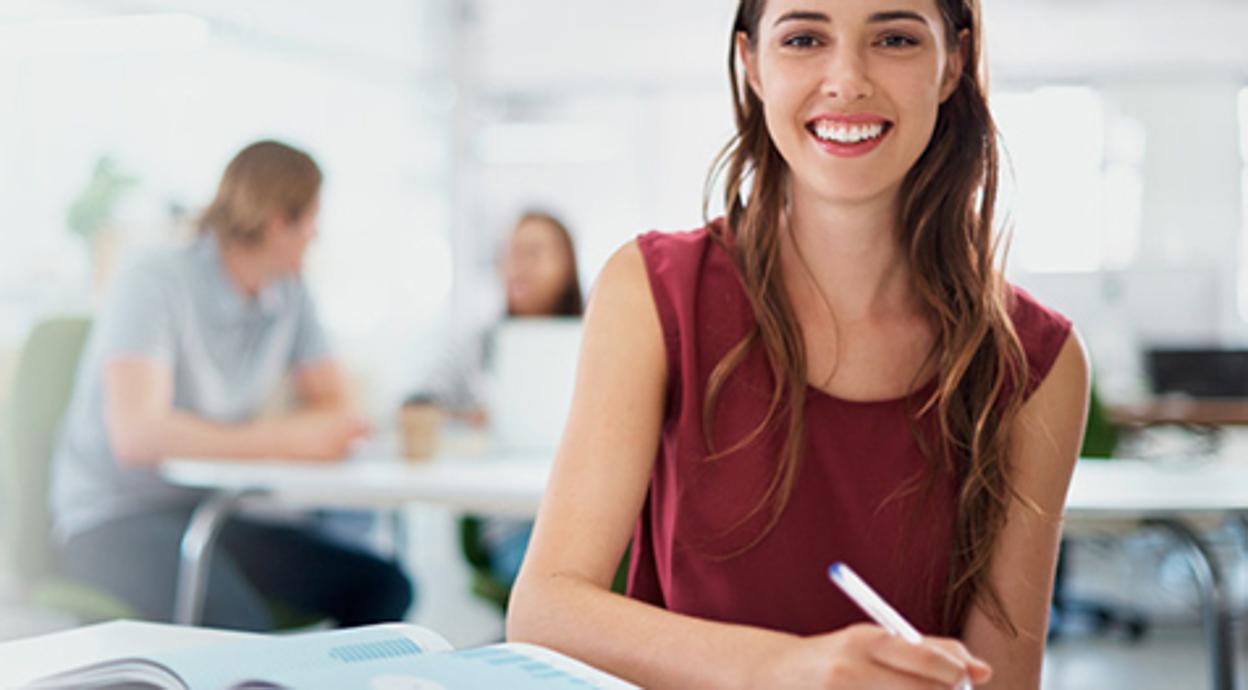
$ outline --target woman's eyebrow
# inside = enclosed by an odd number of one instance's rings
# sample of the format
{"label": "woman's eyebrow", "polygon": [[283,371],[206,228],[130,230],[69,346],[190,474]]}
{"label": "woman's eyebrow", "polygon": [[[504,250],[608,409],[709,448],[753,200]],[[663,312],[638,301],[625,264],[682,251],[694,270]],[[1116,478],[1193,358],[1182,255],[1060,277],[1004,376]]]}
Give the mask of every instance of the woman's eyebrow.
{"label": "woman's eyebrow", "polygon": [[814,21],[828,23],[832,22],[830,18],[826,13],[814,11],[810,11],[795,10],[786,13],[782,15],[774,22],[773,27],[788,21]]}
{"label": "woman's eyebrow", "polygon": [[[929,21],[923,16],[916,12],[908,10],[893,10],[871,14],[867,23],[885,23],[895,21],[915,21],[926,25]],[[831,23],[831,18],[825,13],[815,11],[795,10],[782,15],[774,22],[773,27],[789,21],[813,21],[827,23]]]}
{"label": "woman's eyebrow", "polygon": [[914,21],[928,25],[928,20],[922,15],[916,12],[908,10],[895,10],[875,13],[869,17],[868,23],[882,23],[905,20]]}

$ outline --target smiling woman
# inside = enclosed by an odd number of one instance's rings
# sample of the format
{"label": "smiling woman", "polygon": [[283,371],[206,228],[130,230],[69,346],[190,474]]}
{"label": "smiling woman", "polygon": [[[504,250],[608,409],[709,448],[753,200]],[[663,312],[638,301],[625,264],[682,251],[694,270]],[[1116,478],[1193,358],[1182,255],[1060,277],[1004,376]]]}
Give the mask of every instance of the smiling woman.
{"label": "smiling woman", "polygon": [[[737,51],[744,59],[750,89],[761,102],[772,142],[789,166],[807,171],[795,179],[810,178],[821,193],[861,198],[895,191],[906,171],[911,169],[931,138],[939,103],[949,96],[958,82],[967,46],[957,45],[970,35],[944,30],[945,23],[938,13],[901,10],[873,12],[857,23],[835,22],[828,13],[794,10],[782,13],[755,33],[737,33]],[[877,158],[852,165],[828,166],[822,162],[826,153],[841,158],[857,158],[875,150],[888,137],[896,141]],[[891,183],[894,190],[882,190],[880,186]]]}
{"label": "smiling woman", "polygon": [[[509,636],[552,646],[650,687],[950,688],[965,682],[998,688],[1037,688],[1062,505],[1082,433],[1087,387],[1087,360],[1069,321],[1005,282],[996,259],[993,211],[998,187],[995,132],[980,71],[980,5],[973,0],[741,0],[729,52],[737,131],[716,168],[723,178],[725,216],[694,232],[644,235],[618,252],[603,271],[588,308],[574,403],[533,541],[512,600]],[[827,566],[837,560],[849,564],[928,637],[912,645],[873,625],[826,581]],[[610,577],[632,535],[628,598],[609,594]]]}

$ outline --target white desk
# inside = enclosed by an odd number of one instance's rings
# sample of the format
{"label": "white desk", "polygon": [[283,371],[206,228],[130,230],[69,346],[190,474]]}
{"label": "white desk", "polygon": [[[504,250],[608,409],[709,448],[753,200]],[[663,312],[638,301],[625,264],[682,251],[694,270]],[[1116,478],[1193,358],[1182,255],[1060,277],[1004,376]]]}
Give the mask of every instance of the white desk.
{"label": "white desk", "polygon": [[[516,517],[533,517],[537,512],[550,471],[550,454],[544,453],[443,456],[423,463],[412,463],[392,458],[366,457],[336,464],[271,461],[240,462],[186,459],[170,460],[161,466],[161,475],[173,484],[225,492],[261,494],[265,500],[295,507],[392,509],[413,503],[428,503],[465,511]],[[1068,494],[1066,517],[1080,521],[1104,519],[1146,519],[1169,515],[1248,513],[1248,462],[1173,463],[1127,460],[1087,460],[1079,462]]]}
{"label": "white desk", "polygon": [[175,615],[175,622],[193,626],[201,621],[213,543],[225,521],[243,502],[258,500],[291,507],[395,509],[415,503],[432,504],[468,512],[515,517],[535,516],[550,470],[550,453],[481,453],[467,455],[441,455],[429,461],[411,462],[396,457],[363,455],[340,463],[299,462],[278,460],[244,462],[198,459],[173,459],[161,464],[161,476],[173,484],[213,491],[193,512],[182,541]]}
{"label": "white desk", "polygon": [[411,462],[391,457],[365,456],[338,463],[315,463],[271,460],[243,462],[184,459],[165,461],[160,470],[164,479],[178,485],[224,492],[263,494],[265,500],[295,507],[394,509],[413,503],[433,504],[469,512],[518,517],[535,516],[550,470],[550,453],[505,453],[438,457],[429,461]]}
{"label": "white desk", "polygon": [[127,621],[114,621],[0,644],[0,688],[17,688],[44,677],[76,668],[121,657],[159,653],[197,646],[208,643],[254,637],[252,633],[246,633],[154,623]]}
{"label": "white desk", "polygon": [[[197,622],[202,607],[204,574],[217,529],[239,502],[255,496],[293,506],[394,508],[417,501],[476,512],[529,517],[537,512],[549,473],[548,454],[444,456],[422,465],[384,458],[361,459],[334,465],[281,462],[241,463],[200,460],[173,460],[162,466],[162,475],[174,484],[210,489],[216,493],[196,510],[183,541],[177,620],[184,623]],[[1065,516],[1068,522],[1088,523],[1129,521],[1168,532],[1181,544],[1199,583],[1214,690],[1232,690],[1235,680],[1230,602],[1219,562],[1187,520],[1194,515],[1237,518],[1248,513],[1248,462],[1162,463],[1125,460],[1080,461],[1072,481]]]}
{"label": "white desk", "polygon": [[1130,520],[1146,528],[1158,529],[1167,533],[1179,544],[1195,577],[1200,596],[1213,690],[1231,690],[1236,687],[1236,656],[1234,648],[1232,601],[1221,563],[1191,524],[1191,519],[1213,517],[1243,520],[1248,513],[1248,462],[1222,459],[1186,462],[1121,460],[1083,460],[1077,465],[1068,496],[1065,518],[1067,523],[1082,525]]}
{"label": "white desk", "polygon": [[1100,518],[1150,518],[1164,515],[1223,514],[1248,511],[1248,462],[1223,460],[1183,462],[1124,460],[1082,460],[1077,466],[1067,499],[1066,516],[1082,520]]}

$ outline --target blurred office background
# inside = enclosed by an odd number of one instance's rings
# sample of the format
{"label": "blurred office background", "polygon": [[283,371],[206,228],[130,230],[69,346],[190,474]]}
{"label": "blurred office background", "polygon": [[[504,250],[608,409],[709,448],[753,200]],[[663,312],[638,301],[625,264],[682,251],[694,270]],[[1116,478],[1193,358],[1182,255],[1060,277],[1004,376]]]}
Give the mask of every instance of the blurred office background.
{"label": "blurred office background", "polygon": [[[307,275],[335,344],[348,364],[361,402],[377,424],[388,424],[399,397],[427,370],[448,336],[498,312],[495,260],[499,242],[519,210],[536,205],[562,214],[576,234],[582,279],[588,285],[613,249],[640,231],[699,226],[704,176],[732,127],[725,62],[733,2],[706,0],[0,0],[0,391],[6,391],[14,352],[33,323],[51,314],[90,311],[117,265],[139,248],[185,237],[231,154],[253,139],[273,136],[309,149],[327,172],[320,240],[313,248]],[[1230,0],[987,0],[993,102],[1010,163],[1002,202],[1014,229],[1008,268],[1012,279],[1075,319],[1093,355],[1100,392],[1110,403],[1138,401],[1148,393],[1142,352],[1164,343],[1236,347],[1248,341],[1248,41],[1248,5]],[[1183,571],[1143,547],[1129,560],[1106,557],[1072,586],[1129,597],[1161,589],[1156,619],[1181,627],[1197,621]],[[448,599],[455,566],[425,565],[421,610],[414,613],[463,644],[497,634],[497,622],[465,596]],[[1166,647],[1204,673],[1197,632]],[[417,560],[431,551],[418,539]]]}

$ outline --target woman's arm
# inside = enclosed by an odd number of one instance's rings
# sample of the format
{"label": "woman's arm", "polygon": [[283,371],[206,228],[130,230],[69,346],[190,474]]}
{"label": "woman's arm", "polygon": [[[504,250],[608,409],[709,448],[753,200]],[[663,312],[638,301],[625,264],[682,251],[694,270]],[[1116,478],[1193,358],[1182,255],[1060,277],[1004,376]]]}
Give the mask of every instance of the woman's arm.
{"label": "woman's arm", "polygon": [[663,337],[640,251],[634,242],[617,253],[604,268],[587,313],[572,408],[525,562],[513,592],[508,619],[508,639],[547,645],[650,688],[873,688],[877,690],[949,688],[969,670],[978,682],[988,677],[988,670],[971,662],[957,644],[938,641],[911,646],[873,626],[858,626],[831,634],[806,639],[768,630],[707,621],[671,612],[609,592],[609,587],[646,497],[662,425],[668,372]]}
{"label": "woman's arm", "polygon": [[320,403],[319,407],[281,418],[234,425],[212,422],[173,408],[173,377],[171,366],[163,360],[134,356],[112,358],[105,366],[104,381],[106,423],[113,452],[121,463],[128,466],[152,466],[167,457],[257,458],[330,459],[343,457],[352,441],[365,430],[361,422],[338,407],[341,392],[330,381],[337,373],[313,372],[312,381],[303,381],[300,386],[309,385]]}
{"label": "woman's arm", "polygon": [[485,397],[481,388],[481,380],[489,366],[486,353],[494,336],[491,330],[482,328],[473,328],[464,333],[452,336],[441,348],[429,372],[414,393],[428,396],[449,416],[480,427],[486,426],[489,420]]}
{"label": "woman's arm", "polygon": [[1062,517],[1067,491],[1082,440],[1086,418],[1089,382],[1089,361],[1077,333],[1071,332],[1049,374],[1023,408],[1016,422],[1013,443],[1017,493],[1040,508],[1042,513],[1016,500],[1008,514],[1007,523],[1001,534],[990,576],[1020,634],[1014,640],[995,627],[979,609],[971,611],[964,633],[965,645],[993,665],[995,673],[990,687],[1005,690],[1039,690]]}

